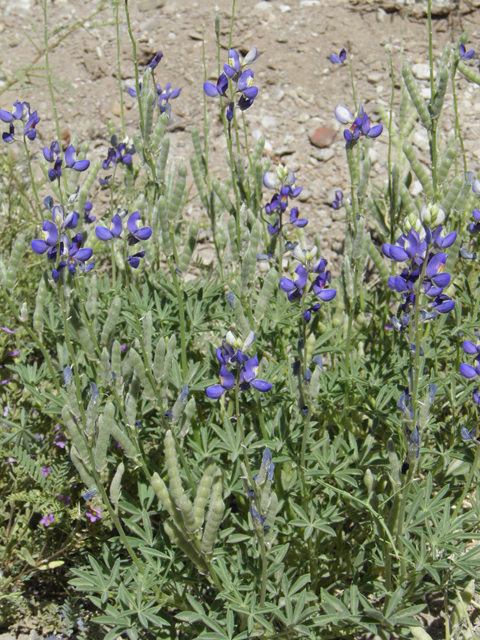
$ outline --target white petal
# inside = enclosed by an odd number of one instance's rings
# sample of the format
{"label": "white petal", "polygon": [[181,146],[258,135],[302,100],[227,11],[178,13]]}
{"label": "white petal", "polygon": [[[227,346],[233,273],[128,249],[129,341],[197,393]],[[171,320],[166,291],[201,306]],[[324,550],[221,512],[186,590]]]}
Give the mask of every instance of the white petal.
{"label": "white petal", "polygon": [[254,46],[246,55],[243,60],[242,65],[243,66],[253,63],[256,59],[258,55],[257,50]]}
{"label": "white petal", "polygon": [[266,188],[273,189],[277,189],[278,185],[278,181],[276,176],[274,173],[270,172],[266,172],[263,177],[263,183]]}
{"label": "white petal", "polygon": [[341,105],[337,105],[334,111],[334,114],[338,121],[343,124],[347,124],[353,122],[354,118],[351,112],[345,107]]}
{"label": "white petal", "polygon": [[304,261],[304,255],[300,245],[298,243],[293,251],[293,256],[298,260],[303,263]]}
{"label": "white petal", "polygon": [[472,184],[472,191],[477,194],[480,193],[480,180],[476,179],[475,179]]}
{"label": "white petal", "polygon": [[231,331],[228,331],[226,337],[226,342],[232,346],[235,344],[236,340],[236,339],[234,335]]}
{"label": "white petal", "polygon": [[253,345],[255,338],[255,334],[252,330],[250,332],[243,344],[242,349],[242,351],[246,351]]}

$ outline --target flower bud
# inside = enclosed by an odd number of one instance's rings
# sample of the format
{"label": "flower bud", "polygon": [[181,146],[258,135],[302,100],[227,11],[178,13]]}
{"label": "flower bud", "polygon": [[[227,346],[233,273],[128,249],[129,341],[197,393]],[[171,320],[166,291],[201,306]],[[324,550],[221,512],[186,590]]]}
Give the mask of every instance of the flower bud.
{"label": "flower bud", "polygon": [[443,210],[436,204],[432,204],[428,205],[424,205],[421,209],[420,214],[420,218],[423,223],[433,228],[437,227],[439,225],[443,224],[445,218],[445,214]]}
{"label": "flower bud", "polygon": [[425,237],[426,233],[421,221],[415,213],[410,213],[405,220],[404,227],[406,235],[413,228],[418,234],[421,241],[423,241]]}

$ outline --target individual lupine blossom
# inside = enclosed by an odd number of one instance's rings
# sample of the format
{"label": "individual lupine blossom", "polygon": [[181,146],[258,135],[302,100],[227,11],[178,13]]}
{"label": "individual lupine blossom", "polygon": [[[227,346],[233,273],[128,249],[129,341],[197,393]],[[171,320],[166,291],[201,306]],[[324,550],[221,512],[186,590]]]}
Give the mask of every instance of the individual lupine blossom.
{"label": "individual lupine blossom", "polygon": [[[107,170],[111,165],[115,165],[119,163],[127,166],[131,164],[132,160],[132,156],[134,152],[134,148],[127,148],[127,144],[129,143],[129,139],[127,137],[124,141],[115,146],[115,148],[109,148],[106,159],[102,163],[103,170]],[[113,137],[112,140],[113,143]]]}
{"label": "individual lupine blossom", "polygon": [[342,49],[339,55],[334,54],[332,53],[329,58],[332,63],[336,65],[341,65],[345,63],[347,54],[345,49]]}
{"label": "individual lupine blossom", "polygon": [[54,517],[52,513],[49,514],[44,516],[43,516],[41,520],[40,519],[40,524],[45,526],[46,527],[47,527],[54,522]]}
{"label": "individual lupine blossom", "polygon": [[[42,238],[32,240],[31,245],[32,249],[36,254],[41,255],[48,251],[48,260],[55,260],[57,253],[57,247],[60,233],[65,230],[73,229],[77,227],[79,218],[79,214],[73,210],[66,215],[63,206],[57,205],[51,208],[52,216],[52,223],[47,220],[43,220],[42,227]],[[51,198],[46,198],[45,203],[50,209],[51,203]],[[63,242],[67,236],[62,236]]]}
{"label": "individual lupine blossom", "polygon": [[378,137],[383,132],[383,125],[379,124],[372,127],[369,118],[362,105],[360,104],[355,116],[345,107],[338,104],[334,111],[335,116],[340,123],[351,125],[349,129],[345,129],[343,134],[346,142],[346,148],[352,148],[358,141],[361,135],[371,139]]}
{"label": "individual lupine blossom", "polygon": [[[127,221],[127,228],[128,232],[127,239],[127,245],[132,246],[151,237],[152,231],[150,227],[141,227],[141,221],[139,211],[131,213]],[[100,226],[96,227],[95,232],[98,238],[103,241],[108,241],[115,238],[120,238],[122,231],[122,220],[117,213],[112,219],[110,229]],[[140,261],[145,255],[145,251],[141,251],[129,256],[126,259],[129,264],[132,268],[138,268]]]}
{"label": "individual lupine blossom", "polygon": [[460,43],[458,51],[460,59],[461,59],[465,61],[470,60],[475,56],[475,52],[473,49],[467,51],[465,45],[462,43]]}
{"label": "individual lupine blossom", "polygon": [[231,82],[231,90],[232,96],[240,94],[237,104],[231,101],[228,106],[227,116],[230,121],[233,117],[233,114],[235,106],[244,111],[252,105],[258,93],[258,87],[254,86],[254,73],[251,69],[243,70],[246,65],[253,63],[256,59],[258,54],[254,46],[241,61],[238,52],[231,48],[228,53],[228,63],[224,65],[224,72],[220,75],[215,84],[208,82],[203,83],[203,88],[206,95],[210,97],[227,97],[227,91]]}
{"label": "individual lupine blossom", "polygon": [[152,71],[155,70],[158,65],[163,57],[163,52],[159,51],[146,66],[146,68],[150,68]]}
{"label": "individual lupine blossom", "polygon": [[[449,313],[455,307],[455,301],[443,294],[443,289],[449,285],[451,278],[449,273],[444,272],[447,259],[447,254],[442,251],[433,254],[432,249],[445,249],[451,246],[455,241],[457,235],[455,231],[445,235],[441,224],[432,232],[428,226],[426,232],[419,219],[414,216],[408,216],[406,222],[407,233],[400,236],[394,246],[386,243],[382,246],[385,257],[399,263],[408,261],[410,266],[399,275],[389,277],[388,284],[390,289],[402,294],[403,302],[400,307],[404,313],[406,322],[401,324],[400,329],[408,323],[410,310],[414,305],[418,289],[417,282],[423,271],[423,278],[420,290],[432,299],[433,313],[429,314],[421,312],[424,320],[433,318],[439,313]],[[435,223],[440,220],[444,221],[444,212],[435,205],[431,205],[428,211],[422,208],[422,214],[423,220]]]}
{"label": "individual lupine blossom", "polygon": [[474,363],[473,365],[465,363],[460,364],[459,370],[462,376],[467,379],[475,378],[480,375],[480,333],[476,332],[475,333],[477,339],[475,343],[467,340],[463,342],[462,347],[465,354],[475,356]]}
{"label": "individual lupine blossom", "polygon": [[94,222],[96,219],[94,215],[90,215],[90,213],[93,207],[92,202],[87,202],[84,207],[84,221],[86,224],[90,224]]}
{"label": "individual lupine blossom", "polygon": [[461,438],[466,442],[470,442],[474,441],[475,443],[479,444],[476,438],[477,428],[477,426],[473,427],[470,431],[465,427],[463,426],[461,429]]}
{"label": "individual lupine blossom", "polygon": [[[336,295],[336,290],[325,288],[331,283],[331,271],[326,271],[327,261],[323,258],[316,260],[317,248],[315,247],[309,251],[303,251],[298,244],[293,251],[293,255],[300,263],[296,268],[294,272],[295,276],[293,280],[289,278],[281,277],[279,285],[281,290],[285,292],[289,301],[293,302],[313,293],[319,300],[324,302],[331,301]],[[310,321],[312,312],[316,312],[320,310],[321,306],[318,302],[302,311],[303,318],[306,323]],[[307,283],[311,284],[307,291]]]}
{"label": "individual lupine blossom", "polygon": [[337,210],[341,208],[343,204],[343,195],[342,191],[338,190],[336,191],[335,192],[335,200],[331,203],[332,209]]}
{"label": "individual lupine blossom", "polygon": [[14,133],[15,133],[13,122],[18,121],[23,122],[23,136],[32,141],[36,139],[36,126],[40,121],[36,110],[32,112],[30,110],[30,104],[27,102],[21,102],[17,100],[14,104],[11,112],[0,109],[0,120],[9,124],[9,133],[4,132],[2,135],[3,140],[9,144],[15,141]]}
{"label": "individual lupine blossom", "polygon": [[468,227],[468,230],[470,234],[475,235],[479,233],[480,231],[480,210],[476,209],[474,209],[472,213],[473,218],[475,222],[470,223]]}
{"label": "individual lupine blossom", "polygon": [[57,283],[63,270],[67,267],[71,274],[75,275],[77,267],[86,274],[94,268],[96,262],[91,262],[86,264],[93,254],[93,249],[89,248],[80,248],[84,237],[79,233],[70,241],[67,236],[62,236],[60,243],[60,252],[59,256],[61,259],[56,268],[52,268],[52,278]]}
{"label": "individual lupine blossom", "polygon": [[93,523],[97,520],[101,520],[101,508],[90,508],[85,514],[87,518],[89,518],[91,523]]}
{"label": "individual lupine blossom", "polygon": [[[62,160],[60,156],[60,148],[58,142],[55,141],[51,143],[50,147],[45,146],[43,149],[43,154],[48,163],[53,163],[54,166],[48,170],[48,175],[51,182],[61,178],[62,172]],[[75,160],[75,156],[76,152],[74,147],[70,144],[65,153],[65,164],[67,168],[80,172],[85,171],[90,165],[90,161],[85,159],[79,160]]]}

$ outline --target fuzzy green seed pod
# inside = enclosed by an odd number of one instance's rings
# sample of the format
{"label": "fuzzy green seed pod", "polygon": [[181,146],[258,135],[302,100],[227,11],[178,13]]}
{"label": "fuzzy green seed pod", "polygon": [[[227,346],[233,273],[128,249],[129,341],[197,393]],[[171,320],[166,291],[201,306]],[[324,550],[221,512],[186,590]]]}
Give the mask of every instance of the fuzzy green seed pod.
{"label": "fuzzy green seed pod", "polygon": [[194,249],[196,245],[199,228],[197,221],[192,221],[189,226],[188,237],[186,242],[181,256],[179,260],[178,267],[182,274],[186,273],[188,269]]}
{"label": "fuzzy green seed pod", "polygon": [[368,253],[373,262],[377,268],[384,284],[387,284],[390,274],[389,270],[376,246],[373,243],[370,236],[367,240],[367,247]]}
{"label": "fuzzy green seed pod", "polygon": [[265,145],[265,138],[262,133],[258,139],[253,150],[252,155],[252,160],[254,167],[256,163],[256,162],[261,159],[262,155]]}
{"label": "fuzzy green seed pod", "polygon": [[142,167],[145,167],[147,164],[147,160],[146,158],[144,145],[142,137],[139,131],[135,130],[132,136],[132,140],[139,160]]}
{"label": "fuzzy green seed pod", "polygon": [[184,494],[181,500],[180,510],[186,531],[190,534],[195,533],[197,529],[195,525],[195,516],[193,506],[189,498]]}
{"label": "fuzzy green seed pod", "polygon": [[123,449],[125,455],[129,458],[137,458],[138,454],[137,450],[135,446],[131,441],[128,436],[118,425],[114,420],[111,425],[111,434],[112,438],[118,442]]}
{"label": "fuzzy green seed pod", "polygon": [[41,332],[43,329],[43,321],[44,307],[46,300],[48,291],[47,286],[47,281],[44,275],[42,275],[39,284],[36,297],[36,301],[35,308],[33,316],[33,327],[36,332]]}
{"label": "fuzzy green seed pod", "polygon": [[6,277],[7,270],[3,261],[3,260],[0,259],[0,283],[1,285],[4,281]]}
{"label": "fuzzy green seed pod", "polygon": [[[89,460],[89,454],[86,441],[81,431],[81,427],[75,421],[69,407],[65,405],[62,410],[62,419],[76,448],[79,457],[87,463]],[[70,385],[74,386],[73,381]]]}
{"label": "fuzzy green seed pod", "polygon": [[130,359],[134,369],[141,383],[144,388],[146,395],[151,398],[155,398],[155,392],[151,384],[147,373],[147,369],[139,353],[132,347],[129,352]]}
{"label": "fuzzy green seed pod", "polygon": [[255,311],[255,321],[259,324],[263,318],[267,308],[267,306],[278,282],[278,272],[274,269],[270,269],[265,279],[256,304]]}
{"label": "fuzzy green seed pod", "polygon": [[170,235],[170,223],[169,223],[165,201],[165,197],[161,196],[158,201],[160,222],[162,234],[162,242],[164,251],[166,256],[172,255],[172,247]]}
{"label": "fuzzy green seed pod", "polygon": [[361,175],[359,183],[358,194],[361,197],[365,196],[368,184],[369,176],[370,178],[371,164],[370,160],[367,156],[362,163],[362,168]]}
{"label": "fuzzy green seed pod", "polygon": [[165,112],[160,115],[160,116],[156,124],[152,135],[151,142],[150,146],[153,154],[155,155],[158,153],[163,136],[167,125],[169,120],[168,114]]}
{"label": "fuzzy green seed pod", "polygon": [[178,465],[174,439],[171,430],[167,430],[165,437],[165,441],[164,443],[167,471],[169,476],[170,492],[175,504],[176,508],[180,509],[181,504],[184,493],[178,468]]}
{"label": "fuzzy green seed pod", "polygon": [[402,205],[405,210],[407,215],[419,217],[419,212],[407,188],[403,182],[400,186],[400,194],[402,202]]}
{"label": "fuzzy green seed pod", "polygon": [[441,66],[439,70],[437,81],[435,89],[435,97],[433,103],[431,107],[431,117],[437,119],[440,115],[443,108],[449,78],[447,66]]}
{"label": "fuzzy green seed pod", "polygon": [[197,158],[195,154],[190,155],[190,164],[195,184],[199,195],[203,205],[208,210],[208,200],[206,195],[204,182],[202,176],[201,176]]}
{"label": "fuzzy green seed pod", "polygon": [[205,574],[209,571],[205,562],[197,552],[193,546],[183,535],[176,525],[173,524],[166,520],[163,524],[165,532],[166,532],[172,542],[182,550],[185,554],[197,567],[200,573]]}
{"label": "fuzzy green seed pod", "polygon": [[111,304],[101,335],[101,342],[104,346],[108,344],[115,330],[120,315],[121,309],[121,300],[119,296],[115,296]]}
{"label": "fuzzy green seed pod", "polygon": [[151,485],[158,499],[162,504],[164,509],[169,513],[172,518],[176,518],[176,510],[171,499],[171,497],[167,487],[164,482],[160,477],[157,472],[154,472],[151,478]]}
{"label": "fuzzy green seed pod", "polygon": [[250,327],[245,315],[243,305],[239,304],[238,299],[233,310],[235,316],[236,322],[242,334],[246,337],[250,332]]}
{"label": "fuzzy green seed pod", "polygon": [[168,202],[167,211],[169,221],[175,221],[177,214],[181,213],[181,204],[184,198],[187,172],[187,168],[183,161],[181,161],[178,168],[177,178],[175,184],[171,197]]}
{"label": "fuzzy green seed pod", "polygon": [[176,400],[172,409],[172,423],[176,425],[182,416],[185,409],[186,403],[187,405],[189,391],[188,390],[188,386],[184,384],[180,393]]}
{"label": "fuzzy green seed pod", "polygon": [[455,203],[464,183],[464,179],[462,175],[458,174],[452,182],[449,190],[446,197],[443,199],[441,207],[445,214],[447,217],[453,208]]}
{"label": "fuzzy green seed pod", "polygon": [[200,529],[203,523],[206,504],[209,496],[213,481],[215,472],[215,462],[211,457],[207,462],[207,463],[204,473],[198,485],[193,508],[195,516],[195,530]]}
{"label": "fuzzy green seed pod", "polygon": [[96,469],[100,474],[107,465],[107,453],[110,436],[110,431],[114,416],[115,410],[111,401],[108,401],[105,406],[104,412],[100,417],[98,421],[98,432],[97,436],[94,456]]}
{"label": "fuzzy green seed pod", "polygon": [[225,208],[231,215],[235,215],[235,208],[233,204],[230,200],[227,193],[220,183],[216,177],[212,177],[212,186],[214,190],[222,204]]}
{"label": "fuzzy green seed pod", "polygon": [[158,383],[163,377],[165,373],[165,367],[166,347],[165,340],[161,337],[160,337],[156,346],[154,360],[153,369],[154,377]]}
{"label": "fuzzy green seed pod", "polygon": [[101,355],[102,377],[102,383],[105,389],[110,383],[111,381],[111,374],[110,359],[108,351],[106,347],[103,347]]}
{"label": "fuzzy green seed pod", "polygon": [[168,131],[164,136],[161,143],[160,152],[157,159],[155,170],[155,175],[156,181],[160,184],[165,184],[165,176],[167,161],[169,153],[170,143],[170,137]]}
{"label": "fuzzy green seed pod", "polygon": [[95,481],[90,471],[79,454],[77,450],[75,445],[73,445],[70,450],[70,456],[71,460],[85,485],[90,489],[95,488]]}
{"label": "fuzzy green seed pod", "polygon": [[434,193],[432,185],[431,180],[423,166],[420,162],[416,156],[412,146],[408,143],[404,143],[403,150],[410,164],[412,169],[421,183],[425,193],[428,197],[433,199]]}
{"label": "fuzzy green seed pod", "polygon": [[119,502],[121,495],[121,483],[125,468],[123,463],[120,463],[117,468],[116,472],[110,486],[110,499],[113,504],[117,504]]}
{"label": "fuzzy green seed pod", "polygon": [[202,148],[199,132],[197,125],[194,125],[192,129],[192,140],[196,159],[198,167],[202,175],[205,176],[207,175],[207,169],[205,159]]}
{"label": "fuzzy green seed pod", "polygon": [[440,162],[437,173],[437,179],[439,184],[443,184],[447,177],[450,169],[456,157],[458,152],[459,142],[457,138],[453,138],[448,144],[445,149]]}
{"label": "fuzzy green seed pod", "polygon": [[364,247],[366,240],[365,224],[365,220],[363,216],[361,216],[357,222],[357,229],[353,240],[352,253],[352,258],[354,266],[358,269],[362,269],[363,265],[361,262],[364,255]]}
{"label": "fuzzy green seed pod", "polygon": [[353,284],[353,277],[351,265],[350,260],[348,255],[345,255],[341,268],[342,281],[343,285],[344,295],[344,303],[349,313],[352,311],[354,303],[355,298],[355,294]]}
{"label": "fuzzy green seed pod", "polygon": [[211,501],[204,528],[201,545],[201,553],[207,556],[212,555],[216,537],[218,531],[222,520],[225,507],[222,499],[219,497]]}
{"label": "fuzzy green seed pod", "polygon": [[[454,209],[459,213],[461,217],[465,217],[461,215],[465,212],[466,207],[471,191],[471,185],[466,181],[465,181],[456,200],[454,205]],[[470,217],[471,213],[472,212],[468,211],[466,218]]]}
{"label": "fuzzy green seed pod", "polygon": [[101,160],[97,159],[91,163],[88,171],[80,189],[78,197],[78,210],[82,212],[84,208],[89,196],[89,192],[92,187],[94,183],[101,166]]}
{"label": "fuzzy green seed pod", "polygon": [[253,249],[253,247],[249,247],[244,257],[242,265],[241,274],[241,288],[242,296],[248,296],[249,292],[251,265],[251,263],[256,261],[256,250]]}
{"label": "fuzzy green seed pod", "polygon": [[239,181],[241,185],[244,185],[246,180],[245,169],[243,158],[234,152],[234,160],[235,172],[237,176],[237,180]]}
{"label": "fuzzy green seed pod", "polygon": [[86,414],[85,433],[88,438],[92,433],[93,433],[97,416],[98,410],[100,403],[100,395],[95,388],[95,390],[92,393],[90,400],[87,407]]}
{"label": "fuzzy green seed pod", "polygon": [[153,116],[156,102],[157,98],[157,94],[155,89],[150,89],[147,94],[144,115],[143,139],[145,147],[149,149],[153,127]]}
{"label": "fuzzy green seed pod", "polygon": [[276,515],[278,508],[278,498],[275,492],[271,492],[270,496],[270,500],[266,514],[266,518],[263,526],[269,526],[271,531],[274,525]]}
{"label": "fuzzy green seed pod", "polygon": [[90,280],[89,294],[86,303],[86,309],[89,319],[92,324],[95,334],[97,327],[98,297],[98,283],[96,274],[93,274]]}
{"label": "fuzzy green seed pod", "polygon": [[182,420],[182,425],[179,434],[179,438],[184,438],[187,434],[189,430],[191,421],[196,409],[196,403],[195,398],[192,397],[187,403],[184,410]]}
{"label": "fuzzy green seed pod", "polygon": [[23,235],[19,235],[13,246],[10,257],[6,274],[3,285],[6,289],[11,290],[15,284],[17,272],[18,267],[25,249],[25,239]]}
{"label": "fuzzy green seed pod", "polygon": [[121,346],[118,340],[115,340],[112,347],[111,360],[111,369],[115,376],[115,385],[118,393],[121,389],[121,375],[122,371],[121,350]]}
{"label": "fuzzy green seed pod", "polygon": [[132,428],[135,423],[136,419],[137,409],[137,401],[134,395],[127,392],[125,400],[125,412],[128,423],[128,425]]}
{"label": "fuzzy green seed pod", "polygon": [[432,125],[430,115],[426,105],[418,90],[411,70],[408,63],[404,62],[402,68],[402,73],[407,90],[424,126],[430,130]]}
{"label": "fuzzy green seed pod", "polygon": [[237,241],[237,230],[235,216],[231,215],[228,220],[227,227],[229,238],[229,243],[230,251],[232,256],[233,262],[239,262],[239,255]]}
{"label": "fuzzy green seed pod", "polygon": [[152,334],[153,328],[152,313],[153,312],[149,311],[144,318],[143,323],[143,341],[147,359],[147,368],[151,368],[152,364]]}
{"label": "fuzzy green seed pod", "polygon": [[319,395],[320,389],[320,382],[321,370],[319,366],[316,366],[313,372],[308,390],[310,396],[315,403]]}
{"label": "fuzzy green seed pod", "polygon": [[474,67],[466,65],[463,61],[459,60],[457,64],[458,64],[458,69],[465,77],[473,82],[478,85],[480,85],[480,74],[475,71]]}
{"label": "fuzzy green seed pod", "polygon": [[396,448],[393,440],[389,439],[387,442],[387,450],[390,464],[391,472],[391,476],[396,490],[400,489],[402,485],[401,473],[400,464],[396,452]]}

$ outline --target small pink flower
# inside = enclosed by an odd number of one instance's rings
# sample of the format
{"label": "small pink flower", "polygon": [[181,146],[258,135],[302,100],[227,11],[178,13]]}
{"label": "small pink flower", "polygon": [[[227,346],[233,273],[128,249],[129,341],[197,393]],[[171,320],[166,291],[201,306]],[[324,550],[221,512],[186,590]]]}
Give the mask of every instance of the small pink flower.
{"label": "small pink flower", "polygon": [[56,435],[54,444],[60,448],[65,448],[66,442],[66,438],[65,434],[61,433]]}
{"label": "small pink flower", "polygon": [[58,495],[58,499],[59,501],[64,503],[66,505],[64,506],[69,506],[70,500],[71,500],[70,496]]}
{"label": "small pink flower", "polygon": [[43,477],[47,477],[50,474],[51,470],[51,469],[45,466],[42,469],[42,475]]}
{"label": "small pink flower", "polygon": [[16,332],[16,330],[12,330],[6,327],[0,327],[0,329],[7,333],[8,334],[15,334]]}
{"label": "small pink flower", "polygon": [[92,523],[94,523],[97,519],[101,519],[101,508],[90,508],[92,509],[86,512],[86,517],[89,518]]}
{"label": "small pink flower", "polygon": [[47,516],[43,516],[41,520],[40,519],[40,524],[42,524],[46,527],[47,527],[54,522],[54,518],[52,513],[51,513]]}

